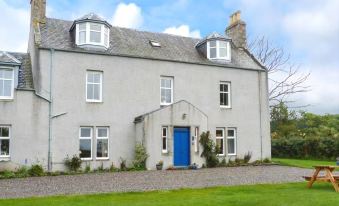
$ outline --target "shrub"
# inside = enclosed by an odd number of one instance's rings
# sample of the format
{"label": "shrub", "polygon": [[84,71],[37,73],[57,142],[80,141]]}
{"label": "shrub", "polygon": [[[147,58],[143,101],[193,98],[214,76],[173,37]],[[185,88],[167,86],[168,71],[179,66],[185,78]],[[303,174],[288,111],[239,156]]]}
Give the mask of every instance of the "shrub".
{"label": "shrub", "polygon": [[109,169],[110,172],[115,172],[119,171],[119,169],[115,167],[113,163],[112,163]]}
{"label": "shrub", "polygon": [[105,170],[102,162],[101,164],[97,169],[98,172],[104,172]]}
{"label": "shrub", "polygon": [[226,160],[224,157],[221,162],[220,160],[220,163],[217,165],[220,167],[226,167],[227,165]]}
{"label": "shrub", "polygon": [[145,170],[146,168],[146,161],[149,156],[147,153],[146,149],[142,144],[138,143],[137,143],[135,147],[135,157],[133,163],[133,165],[134,169],[141,170]]}
{"label": "shrub", "polygon": [[0,179],[5,179],[14,178],[15,177],[15,173],[11,171],[5,170],[1,172],[0,175]]}
{"label": "shrub", "polygon": [[85,173],[89,173],[91,170],[91,168],[89,164],[86,164],[85,169]]}
{"label": "shrub", "polygon": [[82,161],[80,157],[77,155],[73,155],[72,159],[67,156],[64,161],[64,165],[66,166],[69,171],[73,171],[75,172],[79,170],[81,166]]}
{"label": "shrub", "polygon": [[276,157],[291,158],[302,158],[309,159],[307,158],[318,159],[335,160],[336,157],[339,156],[339,137],[305,137],[307,138],[299,137],[293,137],[291,138],[286,138],[272,139],[272,156]]}
{"label": "shrub", "polygon": [[269,158],[265,158],[262,162],[265,163],[271,163],[271,160]]}
{"label": "shrub", "polygon": [[20,167],[19,167],[15,173],[16,176],[19,177],[27,177],[29,176],[28,169],[26,166],[22,166]]}
{"label": "shrub", "polygon": [[33,164],[28,170],[28,174],[31,176],[42,176],[44,175],[44,171],[42,166],[38,164]]}
{"label": "shrub", "polygon": [[210,138],[210,133],[208,130],[207,132],[203,132],[200,137],[200,139],[199,141],[203,148],[203,150],[201,154],[201,157],[204,157],[206,160],[206,166],[209,167],[216,167],[219,163],[216,152],[216,147],[214,143]]}
{"label": "shrub", "polygon": [[120,168],[122,171],[126,171],[127,170],[126,161],[126,160],[121,157],[120,158]]}
{"label": "shrub", "polygon": [[245,164],[249,163],[250,160],[252,156],[252,153],[251,152],[247,152],[244,156],[244,163],[247,163]]}

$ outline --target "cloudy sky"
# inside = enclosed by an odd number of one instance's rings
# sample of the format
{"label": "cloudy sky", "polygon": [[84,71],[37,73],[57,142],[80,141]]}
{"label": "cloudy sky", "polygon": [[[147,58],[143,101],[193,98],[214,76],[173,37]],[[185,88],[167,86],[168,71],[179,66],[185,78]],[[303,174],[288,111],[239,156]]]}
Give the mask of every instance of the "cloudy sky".
{"label": "cloudy sky", "polygon": [[[171,33],[185,36],[202,37],[214,31],[223,33],[228,23],[229,14],[237,10],[241,10],[243,19],[247,24],[248,34],[250,38],[264,35],[270,39],[275,45],[284,47],[286,51],[291,54],[293,62],[301,66],[302,73],[312,72],[307,84],[311,86],[310,92],[295,97],[299,105],[310,104],[307,110],[317,113],[339,113],[339,0],[217,0],[212,1],[194,0],[160,0],[156,1],[148,0],[123,1],[119,0],[47,0],[47,17],[72,20],[90,12],[96,12],[114,25],[119,26],[151,31]],[[26,51],[28,38],[30,10],[28,0],[0,0],[0,9],[2,16],[0,20],[0,50],[15,51]]]}

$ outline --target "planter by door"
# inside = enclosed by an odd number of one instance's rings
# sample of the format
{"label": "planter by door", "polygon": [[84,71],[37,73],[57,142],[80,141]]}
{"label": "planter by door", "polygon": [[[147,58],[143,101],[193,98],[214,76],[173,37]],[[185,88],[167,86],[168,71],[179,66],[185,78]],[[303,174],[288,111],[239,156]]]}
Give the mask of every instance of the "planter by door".
{"label": "planter by door", "polygon": [[175,127],[174,130],[174,166],[188,166],[190,163],[190,132],[189,128],[179,127]]}

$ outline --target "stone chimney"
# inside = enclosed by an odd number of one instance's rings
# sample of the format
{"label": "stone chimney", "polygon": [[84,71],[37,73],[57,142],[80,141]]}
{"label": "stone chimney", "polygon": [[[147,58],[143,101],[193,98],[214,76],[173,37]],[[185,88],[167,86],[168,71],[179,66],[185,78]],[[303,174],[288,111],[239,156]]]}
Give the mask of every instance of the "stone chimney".
{"label": "stone chimney", "polygon": [[42,24],[46,22],[46,0],[30,0],[31,8],[31,22],[33,25],[37,23],[38,23]]}
{"label": "stone chimney", "polygon": [[246,22],[242,21],[240,16],[241,12],[239,11],[237,11],[230,16],[230,21],[229,25],[226,29],[225,31],[226,35],[230,37],[235,45],[239,48],[247,48],[246,26]]}

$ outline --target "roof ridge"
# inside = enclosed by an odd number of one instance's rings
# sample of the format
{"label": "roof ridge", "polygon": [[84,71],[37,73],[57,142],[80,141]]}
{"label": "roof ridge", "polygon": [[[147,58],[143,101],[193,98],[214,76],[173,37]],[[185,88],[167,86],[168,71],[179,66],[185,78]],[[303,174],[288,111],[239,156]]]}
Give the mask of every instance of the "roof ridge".
{"label": "roof ridge", "polygon": [[[153,31],[140,30],[138,29],[124,27],[114,26],[112,25],[112,27],[118,29],[122,29],[134,31],[147,33],[156,34],[171,36],[175,37],[186,38],[194,40],[201,40],[201,38],[190,37],[178,35],[161,32]],[[53,18],[47,17],[47,19],[62,21],[69,22],[69,23],[73,23],[75,21],[69,20],[68,20]]]}

